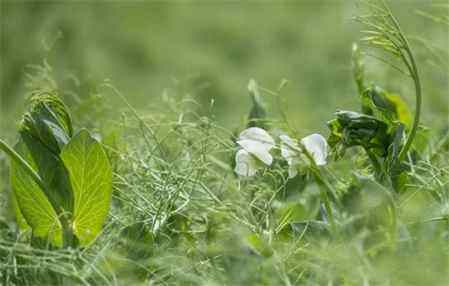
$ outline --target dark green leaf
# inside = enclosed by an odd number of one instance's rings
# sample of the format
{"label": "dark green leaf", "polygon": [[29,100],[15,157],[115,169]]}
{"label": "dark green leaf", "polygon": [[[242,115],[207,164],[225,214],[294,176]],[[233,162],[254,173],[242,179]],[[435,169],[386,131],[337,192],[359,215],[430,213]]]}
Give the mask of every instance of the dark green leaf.
{"label": "dark green leaf", "polygon": [[21,133],[27,133],[34,137],[36,140],[40,140],[43,145],[57,155],[64,145],[69,141],[72,134],[72,125],[69,113],[63,103],[57,96],[50,94],[40,94],[32,97],[30,111],[24,116],[21,128]]}

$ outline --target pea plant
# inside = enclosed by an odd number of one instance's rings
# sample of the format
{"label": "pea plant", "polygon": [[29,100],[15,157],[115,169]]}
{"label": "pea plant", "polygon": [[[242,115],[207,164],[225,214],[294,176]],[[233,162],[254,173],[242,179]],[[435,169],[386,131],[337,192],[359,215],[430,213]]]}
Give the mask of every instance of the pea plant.
{"label": "pea plant", "polygon": [[[214,100],[207,106],[201,106],[191,89],[197,89],[197,78],[177,81],[163,91],[160,102],[149,111],[136,108],[109,80],[88,89],[91,95],[63,84],[46,86],[46,80],[53,82],[53,75],[45,67],[32,86],[28,107],[18,127],[17,142],[10,145],[0,138],[0,148],[9,158],[10,192],[0,193],[0,207],[8,202],[16,222],[0,213],[0,285],[369,285],[446,285],[448,254],[449,220],[448,169],[449,134],[446,129],[442,140],[425,140],[425,128],[421,124],[422,91],[420,74],[411,44],[384,1],[362,1],[367,11],[354,18],[363,26],[363,39],[347,46],[351,56],[355,109],[336,105],[321,122],[323,130],[306,130],[290,122],[280,100],[288,81],[283,80],[276,91],[251,78],[244,92],[251,104],[236,129],[221,126],[216,118]],[[374,82],[377,73],[370,74],[372,58],[386,64],[409,80],[402,82],[393,80]],[[415,103],[413,107],[407,104],[408,94],[400,90],[406,83],[413,87]],[[83,107],[69,111],[63,100],[71,96]],[[104,134],[101,141],[97,135],[82,126],[93,126]],[[124,108],[117,117],[113,96]],[[201,81],[198,98],[204,101]],[[107,95],[111,96],[104,105],[98,103]]]}
{"label": "pea plant", "polygon": [[[414,116],[404,99],[399,95],[384,89],[374,83],[368,84],[365,75],[364,54],[358,44],[354,43],[352,52],[353,74],[360,102],[360,111],[337,110],[334,118],[327,122],[330,134],[327,140],[320,134],[314,133],[299,139],[293,138],[285,131],[275,128],[271,129],[277,134],[277,141],[267,132],[271,127],[267,119],[267,111],[261,95],[261,89],[274,96],[280,95],[259,87],[255,80],[249,80],[248,89],[253,104],[248,117],[248,129],[241,132],[236,140],[237,147],[235,155],[235,173],[241,178],[252,177],[272,166],[273,162],[284,161],[290,180],[299,174],[311,174],[313,179],[321,186],[321,197],[325,211],[325,220],[329,221],[332,230],[336,231],[336,223],[333,213],[334,205],[339,206],[339,199],[334,189],[323,174],[323,169],[331,157],[336,161],[342,158],[349,148],[358,147],[364,151],[374,178],[379,184],[398,193],[403,191],[408,181],[407,172],[421,154],[413,143],[420,130],[420,118],[422,97],[420,79],[413,52],[395,17],[385,3],[376,5],[368,1],[369,15],[355,18],[369,28],[363,32],[368,35],[360,41],[370,47],[378,48],[393,57],[391,61],[398,59],[406,69],[406,72],[396,66],[393,67],[411,78],[415,87],[416,108]],[[284,117],[284,125],[289,125]],[[279,158],[272,158],[275,153]]]}
{"label": "pea plant", "polygon": [[68,247],[85,246],[91,243],[101,231],[110,206],[112,186],[112,173],[110,164],[101,143],[96,139],[84,128],[74,134],[71,118],[67,108],[54,92],[48,92],[36,91],[31,97],[29,110],[23,117],[19,130],[19,138],[13,149],[4,142],[0,140],[0,148],[11,157],[11,183],[13,191],[12,196],[17,221],[23,231],[30,229],[35,243],[47,242],[56,247]]}

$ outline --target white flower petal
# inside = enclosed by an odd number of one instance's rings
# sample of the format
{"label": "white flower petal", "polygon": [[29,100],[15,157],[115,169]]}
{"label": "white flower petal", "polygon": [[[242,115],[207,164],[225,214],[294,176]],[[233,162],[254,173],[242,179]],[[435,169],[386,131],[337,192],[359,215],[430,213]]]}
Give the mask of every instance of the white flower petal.
{"label": "white flower petal", "polygon": [[241,149],[236,153],[235,162],[236,160],[236,165],[234,170],[238,175],[243,176],[253,176],[256,174],[257,170],[257,161],[248,152],[243,149]]}
{"label": "white flower petal", "polygon": [[299,150],[299,147],[297,143],[291,138],[287,135],[280,135],[279,137],[281,140],[280,148],[282,157],[287,160],[288,163],[291,164],[292,159],[298,156],[298,154],[297,150]]}
{"label": "white flower petal", "polygon": [[275,142],[273,138],[263,129],[256,127],[251,127],[241,132],[239,136],[239,140],[250,140],[259,142],[265,145],[268,150],[268,151],[275,146]]}
{"label": "white flower petal", "polygon": [[304,137],[301,141],[301,142],[309,153],[313,158],[316,164],[319,166],[325,165],[326,163],[328,145],[326,140],[322,135],[318,134],[311,134],[311,135]]}
{"label": "white flower petal", "polygon": [[272,148],[268,148],[267,145],[258,141],[250,140],[240,140],[236,142],[244,149],[244,150],[253,155],[265,164],[267,165],[271,165],[273,158],[269,151]]}

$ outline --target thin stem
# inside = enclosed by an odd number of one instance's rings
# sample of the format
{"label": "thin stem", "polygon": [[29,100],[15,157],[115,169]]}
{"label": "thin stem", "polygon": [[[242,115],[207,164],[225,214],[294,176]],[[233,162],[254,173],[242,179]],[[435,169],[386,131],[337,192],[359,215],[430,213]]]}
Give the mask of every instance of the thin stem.
{"label": "thin stem", "polygon": [[46,189],[45,185],[38,173],[29,165],[27,161],[14,150],[10,147],[9,147],[7,143],[1,139],[0,140],[0,149],[4,151],[9,157],[24,168],[34,181],[42,190]]}
{"label": "thin stem", "polygon": [[[333,234],[337,234],[337,228],[336,223],[328,193],[330,193],[334,196],[336,195],[332,188],[325,178],[322,175],[319,168],[316,163],[314,159],[304,146],[299,142],[300,149],[305,155],[308,159],[311,165],[311,169],[316,181],[321,187],[320,196],[323,201],[328,217]],[[335,203],[339,201],[335,196]]]}
{"label": "thin stem", "polygon": [[392,14],[389,8],[385,4],[385,8],[387,11],[391,20],[398,31],[399,36],[402,40],[404,44],[404,48],[407,54],[410,61],[408,67],[412,76],[414,80],[416,101],[414,121],[413,122],[412,128],[405,144],[400,153],[398,158],[399,162],[403,161],[412,144],[417,132],[419,126],[421,110],[422,100],[422,90],[419,75],[414,56],[409,43],[407,39],[404,35],[397,20]]}
{"label": "thin stem", "polygon": [[[325,208],[328,216],[332,231],[335,235],[337,233],[337,229],[330,201],[327,190],[323,189],[320,192],[320,196],[324,203]],[[315,178],[319,184],[326,187],[319,173],[314,173],[315,177]]]}
{"label": "thin stem", "polygon": [[[419,74],[414,56],[408,40],[403,33],[398,21],[393,15],[386,2],[382,0],[380,6],[375,5],[368,3],[369,6],[374,6],[376,10],[384,10],[387,14],[383,23],[376,24],[366,20],[358,18],[360,22],[374,29],[374,34],[379,34],[379,37],[383,37],[392,44],[395,50],[397,50],[399,56],[409,71],[415,86],[415,111],[413,123],[411,130],[404,145],[401,150],[398,157],[398,162],[403,161],[411,147],[419,127],[422,101],[422,91]],[[388,51],[391,51],[387,47],[383,47]]]}

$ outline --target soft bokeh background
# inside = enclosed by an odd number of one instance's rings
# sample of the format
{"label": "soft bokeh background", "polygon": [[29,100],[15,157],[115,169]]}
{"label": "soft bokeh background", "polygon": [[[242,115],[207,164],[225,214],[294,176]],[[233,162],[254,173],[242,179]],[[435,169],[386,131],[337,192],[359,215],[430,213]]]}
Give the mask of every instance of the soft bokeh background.
{"label": "soft bokeh background", "polygon": [[[215,118],[223,125],[234,128],[241,126],[250,106],[246,90],[247,81],[253,77],[263,86],[275,90],[283,78],[291,82],[282,92],[286,112],[293,125],[304,132],[312,130],[326,131],[325,123],[337,108],[348,109],[358,105],[350,67],[351,46],[360,36],[360,26],[351,19],[357,12],[356,1],[320,0],[299,1],[252,1],[243,3],[235,1],[166,2],[162,1],[73,1],[69,2],[57,1],[1,1],[1,103],[2,129],[6,134],[17,123],[24,108],[24,100],[27,64],[41,64],[45,58],[52,67],[59,84],[74,85],[80,97],[88,97],[104,79],[110,79],[143,114],[157,105],[166,87],[181,86],[184,93],[191,93],[204,106],[198,112],[205,112],[213,98]],[[438,48],[439,58],[433,57],[418,39],[411,42],[418,52],[424,84],[425,120],[444,123],[448,113],[447,90],[448,85],[447,72],[442,64],[447,63],[448,34],[446,25],[439,25],[427,18],[419,15],[419,11],[433,11],[444,1],[405,1],[393,1],[392,7],[407,34],[430,40],[427,45]],[[368,61],[369,77],[381,85],[402,93],[413,107],[412,83],[395,71],[376,61]],[[117,109],[121,103],[110,97],[105,99],[108,105]],[[69,95],[65,95],[67,102],[72,103]]]}
{"label": "soft bokeh background", "polygon": [[[168,114],[161,103],[167,97],[190,94],[200,103],[195,111],[201,115],[213,116],[218,123],[234,131],[243,129],[251,104],[246,87],[250,78],[254,78],[264,87],[275,91],[284,78],[290,82],[282,91],[282,109],[301,136],[318,131],[327,134],[326,122],[336,109],[358,109],[359,102],[351,70],[351,46],[361,37],[360,30],[365,29],[351,19],[362,14],[353,0],[251,1],[80,1],[20,1],[0,0],[1,45],[0,54],[0,137],[12,145],[16,137],[18,123],[24,111],[29,72],[35,74],[35,65],[48,65],[74,118],[75,128],[86,127],[93,132],[101,125],[116,124],[126,107],[119,98],[100,86],[107,78],[147,120]],[[108,258],[120,278],[119,284],[136,285],[136,280],[143,279],[141,266],[150,266],[148,271],[161,270],[157,277],[171,276],[191,279],[193,271],[184,270],[199,265],[198,277],[229,277],[229,283],[206,283],[202,285],[280,285],[253,281],[277,281],[278,261],[251,254],[246,245],[247,230],[227,222],[230,213],[204,199],[204,193],[196,193],[184,214],[193,222],[190,226],[193,234],[173,235],[171,242],[154,240],[148,231],[143,233],[138,227],[142,219],[148,224],[147,214],[134,206],[144,205],[144,211],[171,201],[163,198],[174,197],[167,189],[179,191],[185,189],[183,178],[190,179],[195,168],[184,155],[173,164],[175,171],[172,178],[151,165],[153,154],[139,144],[143,134],[130,131],[125,138],[131,146],[122,165],[124,175],[130,183],[121,190],[131,198],[126,207],[115,207],[112,217],[129,231],[116,238],[116,228],[109,228],[98,244],[100,248],[113,241]],[[448,128],[449,8],[446,0],[397,0],[389,1],[416,53],[423,84],[423,123],[431,128],[434,142],[438,142]],[[445,223],[409,227],[414,238],[404,231],[404,249],[386,256],[378,255],[373,270],[367,265],[374,281],[387,279],[391,285],[437,285],[447,277],[447,231]],[[292,270],[319,266],[317,281],[333,271],[348,277],[355,275],[364,262],[360,259],[360,243],[368,232],[362,230],[360,237],[350,234],[351,247],[329,244],[313,239],[307,255],[299,251],[289,262]],[[418,222],[441,214],[449,204],[432,202],[421,189],[421,184],[436,192],[444,193],[447,183],[447,170],[436,164],[415,174],[419,181],[412,181],[411,190],[421,193],[402,206],[400,215],[405,221]],[[217,172],[212,168],[203,180],[231,206],[246,215],[246,209],[258,206],[250,196],[251,185],[242,192],[235,192],[237,184],[231,173]],[[366,59],[367,79],[403,96],[413,109],[414,94],[412,81],[386,65],[374,59]],[[13,221],[7,198],[8,167],[6,157],[0,152],[0,227],[10,229],[3,221]],[[178,138],[179,132],[166,139],[178,149],[188,148],[186,154],[197,154],[193,145],[206,134],[199,126],[186,124],[184,138]],[[346,156],[346,161],[331,166],[335,178],[352,176],[360,156]],[[264,200],[272,195],[264,182],[255,181],[254,186],[260,183],[260,204],[272,208]],[[203,254],[221,258],[218,266],[210,267],[203,259]],[[362,215],[374,220],[382,215],[384,211],[372,208]],[[290,256],[297,242],[280,248]],[[182,227],[185,220],[179,216],[172,219]],[[274,98],[264,93],[266,103],[272,103]],[[301,199],[301,203],[313,209],[313,204]],[[165,233],[173,234],[172,226],[170,222]],[[178,285],[200,285],[200,283],[185,284],[181,278]],[[272,116],[278,116],[276,109],[271,105]],[[202,153],[197,155],[198,162],[204,162]],[[196,171],[202,176],[204,165]],[[31,285],[38,284],[30,275]],[[319,192],[311,185],[309,192]],[[203,238],[203,226],[208,229]],[[368,248],[366,257],[373,255]],[[154,121],[162,125],[167,121]]]}

